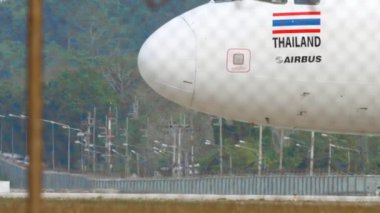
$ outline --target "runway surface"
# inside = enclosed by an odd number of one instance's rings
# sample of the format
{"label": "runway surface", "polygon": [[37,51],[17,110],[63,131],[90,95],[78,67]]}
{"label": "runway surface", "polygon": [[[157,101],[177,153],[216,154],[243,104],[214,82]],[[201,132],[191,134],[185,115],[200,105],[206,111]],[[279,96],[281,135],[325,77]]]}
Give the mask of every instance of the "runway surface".
{"label": "runway surface", "polygon": [[[210,195],[188,194],[133,194],[111,193],[43,193],[43,197],[47,199],[68,199],[75,200],[79,199],[84,200],[100,199],[109,200],[147,200],[170,201],[218,201],[222,200],[229,201],[271,201],[314,202],[339,202],[356,203],[360,202],[373,203],[380,203],[380,197],[370,196],[299,196],[295,195],[289,196],[263,195]],[[0,193],[0,198],[27,198],[27,193],[21,192],[12,192],[10,193]]]}

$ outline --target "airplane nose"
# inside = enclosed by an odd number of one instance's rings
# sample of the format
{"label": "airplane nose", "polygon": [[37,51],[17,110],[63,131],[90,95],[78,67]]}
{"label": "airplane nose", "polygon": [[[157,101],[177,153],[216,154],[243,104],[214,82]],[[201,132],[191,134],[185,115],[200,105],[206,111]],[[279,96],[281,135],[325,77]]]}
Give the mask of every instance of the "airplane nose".
{"label": "airplane nose", "polygon": [[150,87],[158,93],[168,99],[182,105],[191,106],[194,89],[196,64],[196,42],[194,33],[186,22],[182,17],[177,17],[170,21],[155,32],[147,39],[141,48],[138,57],[138,67],[141,75]]}

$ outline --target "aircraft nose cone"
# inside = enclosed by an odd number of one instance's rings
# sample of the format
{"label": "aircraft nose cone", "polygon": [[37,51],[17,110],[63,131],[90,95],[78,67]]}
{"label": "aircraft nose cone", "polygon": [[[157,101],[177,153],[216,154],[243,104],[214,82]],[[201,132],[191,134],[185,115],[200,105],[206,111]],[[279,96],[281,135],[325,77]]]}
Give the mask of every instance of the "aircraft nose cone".
{"label": "aircraft nose cone", "polygon": [[141,48],[138,57],[138,67],[141,75],[150,87],[158,93],[168,99],[185,106],[191,106],[192,98],[194,90],[196,63],[196,41],[193,32],[183,18],[177,17],[170,21],[159,29],[148,38]]}

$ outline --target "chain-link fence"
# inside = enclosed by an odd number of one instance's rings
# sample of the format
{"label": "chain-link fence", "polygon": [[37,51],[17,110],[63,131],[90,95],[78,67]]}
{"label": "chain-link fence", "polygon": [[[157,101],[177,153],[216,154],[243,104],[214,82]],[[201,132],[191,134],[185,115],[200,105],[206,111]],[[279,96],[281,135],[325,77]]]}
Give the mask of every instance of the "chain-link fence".
{"label": "chain-link fence", "polygon": [[[142,2],[132,1],[125,5],[118,1],[78,1],[56,4],[52,1],[47,1],[46,17],[61,17],[56,19],[46,18],[46,65],[46,118],[62,120],[86,131],[85,138],[70,138],[70,131],[61,128],[58,122],[48,120],[45,136],[50,143],[45,143],[45,161],[48,168],[56,169],[55,164],[73,166],[72,171],[89,170],[110,175],[117,172],[129,177],[162,175],[173,178],[161,179],[107,179],[50,171],[45,171],[45,189],[58,190],[68,189],[87,190],[110,188],[125,192],[255,194],[374,194],[379,181],[377,176],[312,176],[307,174],[323,170],[330,174],[379,174],[380,166],[378,137],[334,135],[329,132],[358,133],[380,133],[380,127],[378,91],[380,91],[378,74],[380,38],[379,29],[380,17],[377,10],[380,6],[379,0],[354,1],[296,0],[194,1],[181,4],[170,0],[154,1],[147,0],[148,10]],[[1,112],[22,111],[23,90],[14,88],[23,78],[16,78],[25,67],[20,62],[24,38],[15,36],[11,30],[1,35],[0,55],[17,52],[3,59],[1,89]],[[2,117],[1,152],[27,153],[24,141],[28,138],[23,121],[27,116],[9,114]],[[25,169],[3,160],[0,167],[3,175],[9,179],[13,188],[26,188]],[[307,176],[296,175],[270,176],[264,174],[276,170],[278,175],[290,170],[303,171]],[[12,25],[23,26],[16,20],[25,20],[20,14],[4,6],[4,14],[17,14]],[[188,108],[215,116],[210,116],[175,106],[153,93],[150,88],[165,98]],[[185,177],[212,174],[211,177]],[[109,102],[117,103],[115,107],[108,107]],[[293,131],[293,129],[309,130],[309,132]],[[8,45],[10,37],[17,38]],[[262,176],[243,176],[258,173]],[[14,3],[8,0],[2,5]],[[143,83],[139,73],[149,86]]]}

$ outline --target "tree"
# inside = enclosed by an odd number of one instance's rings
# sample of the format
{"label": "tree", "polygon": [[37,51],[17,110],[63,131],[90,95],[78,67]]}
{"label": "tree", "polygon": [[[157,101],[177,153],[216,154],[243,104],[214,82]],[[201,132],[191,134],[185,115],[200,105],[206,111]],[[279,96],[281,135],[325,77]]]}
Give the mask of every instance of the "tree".
{"label": "tree", "polygon": [[78,123],[87,116],[87,111],[92,110],[94,106],[98,106],[100,108],[107,108],[111,104],[119,104],[119,99],[106,82],[104,82],[102,76],[98,73],[93,71],[85,70],[78,72],[63,72],[54,80],[48,83],[45,89],[45,106],[46,117],[71,123]]}

